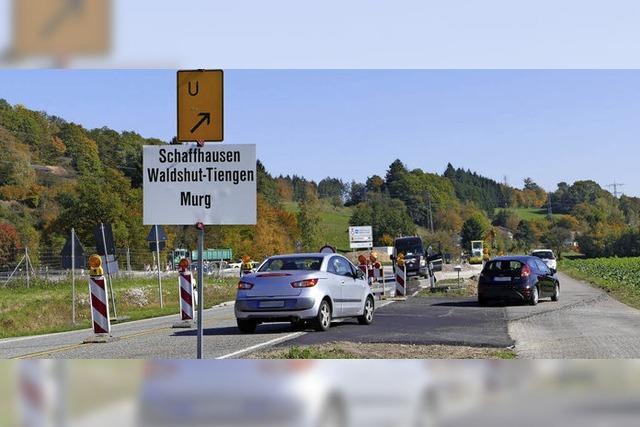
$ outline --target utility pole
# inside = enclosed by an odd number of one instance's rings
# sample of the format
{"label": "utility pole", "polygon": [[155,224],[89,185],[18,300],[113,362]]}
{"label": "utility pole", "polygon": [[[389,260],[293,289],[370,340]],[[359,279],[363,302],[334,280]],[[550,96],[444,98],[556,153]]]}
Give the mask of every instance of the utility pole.
{"label": "utility pole", "polygon": [[547,203],[548,207],[547,208],[547,212],[548,218],[552,218],[553,214],[551,200],[551,193],[548,193],[548,199]]}
{"label": "utility pole", "polygon": [[614,180],[615,181],[611,184],[606,185],[606,187],[611,188],[613,188],[613,194],[615,198],[619,198],[619,195],[623,195],[618,190],[618,188],[623,186],[626,184],[622,183],[618,183]]}

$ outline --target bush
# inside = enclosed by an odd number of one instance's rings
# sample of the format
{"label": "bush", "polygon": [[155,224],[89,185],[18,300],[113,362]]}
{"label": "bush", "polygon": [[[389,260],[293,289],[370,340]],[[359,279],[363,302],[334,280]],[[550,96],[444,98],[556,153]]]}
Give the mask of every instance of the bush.
{"label": "bush", "polygon": [[[470,258],[469,259],[469,264],[476,264],[476,265],[484,263],[483,262],[483,258],[485,257],[472,257]],[[488,259],[488,256],[487,257]]]}

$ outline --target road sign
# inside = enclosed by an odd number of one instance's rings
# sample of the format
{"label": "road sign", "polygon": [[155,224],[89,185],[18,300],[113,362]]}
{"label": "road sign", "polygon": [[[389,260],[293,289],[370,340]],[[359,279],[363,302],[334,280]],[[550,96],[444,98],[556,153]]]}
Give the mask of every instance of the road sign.
{"label": "road sign", "polygon": [[199,223],[206,225],[256,225],[256,187],[256,146],[252,144],[225,144],[200,147],[183,145],[143,146],[143,197],[144,205],[143,224],[148,225],[158,224],[177,225],[193,225]]}
{"label": "road sign", "polygon": [[84,248],[75,233],[71,233],[71,236],[67,239],[61,252],[61,265],[63,269],[80,268],[84,268],[86,263],[86,257]]}
{"label": "road sign", "polygon": [[181,142],[210,141],[218,142],[223,141],[223,70],[180,70],[177,74],[177,123],[177,139]]}
{"label": "road sign", "polygon": [[100,224],[94,228],[94,235],[96,243],[96,250],[99,255],[111,254],[115,254],[115,246],[112,228],[111,224]]}
{"label": "road sign", "polygon": [[111,36],[111,10],[110,0],[54,0],[50,1],[32,0],[15,0],[14,5],[14,24],[12,52],[19,56],[32,55],[66,55],[101,54],[108,52]]}
{"label": "road sign", "polygon": [[351,250],[352,249],[370,248],[373,247],[373,234],[371,226],[357,226],[355,227],[349,227],[349,236]]}
{"label": "road sign", "polygon": [[[169,239],[168,238],[163,227],[160,225],[156,225],[158,226],[152,226],[147,238],[148,243],[149,242],[153,242],[157,241],[161,242],[165,242]],[[158,233],[157,240],[156,238],[156,228]]]}

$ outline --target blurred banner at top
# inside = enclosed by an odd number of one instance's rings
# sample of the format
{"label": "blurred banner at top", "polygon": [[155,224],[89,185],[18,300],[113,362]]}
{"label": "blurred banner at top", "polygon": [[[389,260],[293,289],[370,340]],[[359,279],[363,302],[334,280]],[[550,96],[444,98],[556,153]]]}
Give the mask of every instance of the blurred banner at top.
{"label": "blurred banner at top", "polygon": [[640,28],[636,24],[640,16],[640,3],[635,0],[617,0],[606,2],[598,0],[540,0],[533,2],[515,2],[511,0],[452,1],[418,0],[326,0],[322,2],[304,2],[297,0],[252,0],[230,1],[193,0],[186,2],[162,0],[0,0],[0,67],[142,68],[518,68],[640,68]]}

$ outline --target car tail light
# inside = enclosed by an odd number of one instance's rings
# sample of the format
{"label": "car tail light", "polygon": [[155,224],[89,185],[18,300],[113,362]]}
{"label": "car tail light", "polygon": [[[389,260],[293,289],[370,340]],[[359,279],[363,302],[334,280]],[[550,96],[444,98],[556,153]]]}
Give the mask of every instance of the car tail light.
{"label": "car tail light", "polygon": [[300,281],[292,282],[291,285],[294,288],[304,288],[315,287],[318,282],[318,278],[313,278],[315,279],[309,279]]}
{"label": "car tail light", "polygon": [[251,283],[240,281],[237,286],[238,289],[241,290],[248,290],[252,289],[254,285]]}
{"label": "car tail light", "polygon": [[531,270],[529,266],[524,264],[521,270],[521,277],[524,278],[528,278],[531,274]]}

